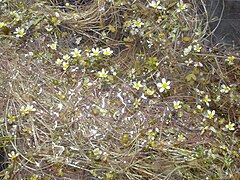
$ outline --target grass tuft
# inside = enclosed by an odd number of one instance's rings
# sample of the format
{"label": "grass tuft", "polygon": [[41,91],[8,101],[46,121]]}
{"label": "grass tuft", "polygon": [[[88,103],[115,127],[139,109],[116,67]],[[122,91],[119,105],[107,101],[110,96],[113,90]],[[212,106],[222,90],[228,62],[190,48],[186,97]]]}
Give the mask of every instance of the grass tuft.
{"label": "grass tuft", "polygon": [[126,0],[36,1],[1,0],[0,5],[0,40],[1,44],[0,83],[0,177],[4,179],[107,179],[239,179],[239,150],[240,96],[239,89],[240,69],[239,52],[217,46],[207,46],[210,35],[204,0],[199,5],[199,1],[188,1],[166,0],[160,1]]}

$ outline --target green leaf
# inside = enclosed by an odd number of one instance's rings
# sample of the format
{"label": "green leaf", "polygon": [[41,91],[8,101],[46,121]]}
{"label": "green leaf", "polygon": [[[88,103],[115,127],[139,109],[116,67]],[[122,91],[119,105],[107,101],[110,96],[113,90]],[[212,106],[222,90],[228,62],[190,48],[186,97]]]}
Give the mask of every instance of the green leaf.
{"label": "green leaf", "polygon": [[187,74],[186,79],[187,81],[191,81],[191,79],[195,81],[196,81],[197,78],[196,78],[195,74],[192,73],[188,75]]}
{"label": "green leaf", "polygon": [[108,26],[109,31],[113,32],[111,33],[116,32],[116,28],[111,25]]}

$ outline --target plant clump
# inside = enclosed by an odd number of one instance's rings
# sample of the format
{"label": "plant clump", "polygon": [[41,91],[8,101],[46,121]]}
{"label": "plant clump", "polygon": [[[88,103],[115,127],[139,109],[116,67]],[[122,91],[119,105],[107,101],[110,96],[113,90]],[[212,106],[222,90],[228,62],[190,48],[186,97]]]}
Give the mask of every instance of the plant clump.
{"label": "plant clump", "polygon": [[4,104],[0,118],[0,152],[5,158],[1,163],[0,177],[6,179],[114,179],[238,179],[240,165],[239,158],[240,148],[239,139],[240,105],[239,78],[240,58],[238,52],[206,46],[205,42],[208,26],[202,16],[207,16],[206,11],[203,15],[198,14],[198,1],[166,0],[102,0],[80,1],[34,1],[0,0],[0,52],[1,56],[0,75],[0,103]]}

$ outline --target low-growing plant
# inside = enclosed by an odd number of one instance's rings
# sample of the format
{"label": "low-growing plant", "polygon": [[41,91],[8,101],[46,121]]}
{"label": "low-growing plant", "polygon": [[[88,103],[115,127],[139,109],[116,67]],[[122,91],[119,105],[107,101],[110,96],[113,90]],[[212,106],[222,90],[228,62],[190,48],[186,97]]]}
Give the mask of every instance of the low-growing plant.
{"label": "low-growing plant", "polygon": [[239,179],[239,150],[240,95],[239,90],[239,53],[233,50],[207,46],[206,41],[208,34],[207,10],[199,11],[199,6],[205,7],[205,1],[159,0],[127,0],[37,1],[0,0],[0,48],[1,60],[0,85],[1,89],[0,98],[1,117],[0,122],[0,152],[4,159],[0,161],[0,178],[5,179],[160,179]]}

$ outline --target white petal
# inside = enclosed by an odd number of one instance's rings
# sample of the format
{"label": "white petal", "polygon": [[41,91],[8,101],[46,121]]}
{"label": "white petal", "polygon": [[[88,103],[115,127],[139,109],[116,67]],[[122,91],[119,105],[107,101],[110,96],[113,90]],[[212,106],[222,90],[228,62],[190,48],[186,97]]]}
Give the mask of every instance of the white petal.
{"label": "white petal", "polygon": [[156,83],[157,87],[162,87],[162,83],[157,83],[157,85]]}

